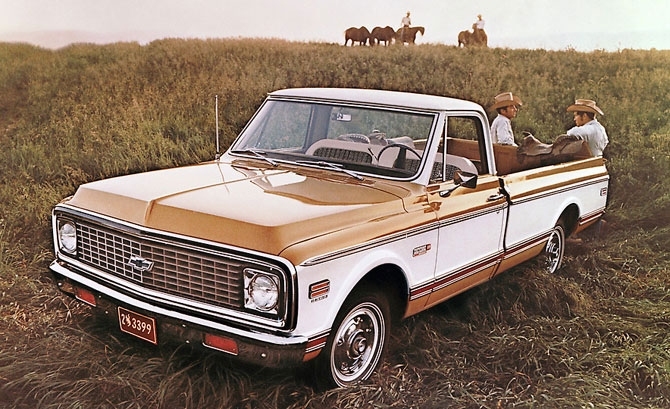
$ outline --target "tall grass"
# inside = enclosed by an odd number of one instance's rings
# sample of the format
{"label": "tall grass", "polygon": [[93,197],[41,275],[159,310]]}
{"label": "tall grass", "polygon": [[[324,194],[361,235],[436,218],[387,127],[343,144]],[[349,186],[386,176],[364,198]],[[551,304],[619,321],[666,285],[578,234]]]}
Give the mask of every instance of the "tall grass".
{"label": "tall grass", "polygon": [[[405,47],[347,47],[318,43],[292,43],[275,40],[169,40],[144,45],[124,43],[103,46],[82,44],[51,51],[21,44],[0,44],[0,262],[0,404],[20,408],[139,408],[414,407],[419,408],[468,407],[667,407],[670,403],[669,278],[670,208],[670,51],[591,52],[494,49],[462,49],[440,45]],[[121,335],[88,309],[59,295],[47,273],[51,252],[49,209],[83,182],[106,177],[198,162],[214,157],[214,96],[220,97],[220,130],[224,149],[231,142],[269,91],[287,87],[364,87],[427,93],[471,99],[488,108],[494,95],[509,90],[519,94],[525,103],[514,125],[517,134],[526,129],[548,142],[573,124],[565,108],[576,98],[594,98],[607,114],[600,118],[610,137],[608,164],[612,179],[606,234],[569,248],[562,273],[549,277],[529,262],[483,286],[405,322],[394,330],[389,357],[370,382],[349,390],[315,391],[305,371],[275,371],[233,364],[221,356],[174,345],[151,347]]]}

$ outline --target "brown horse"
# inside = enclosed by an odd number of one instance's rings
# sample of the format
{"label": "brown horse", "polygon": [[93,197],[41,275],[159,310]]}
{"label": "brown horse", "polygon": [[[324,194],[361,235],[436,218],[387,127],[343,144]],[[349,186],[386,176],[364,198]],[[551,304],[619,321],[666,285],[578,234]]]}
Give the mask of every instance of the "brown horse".
{"label": "brown horse", "polygon": [[416,35],[418,31],[422,36],[425,32],[425,28],[421,26],[416,26],[414,27],[403,27],[399,28],[396,32],[396,40],[401,44],[407,43],[411,44],[415,44]]}
{"label": "brown horse", "polygon": [[379,44],[383,41],[385,46],[389,46],[396,37],[396,34],[393,28],[389,26],[383,27],[385,28],[380,27],[376,27],[372,29],[370,40],[371,45]]}
{"label": "brown horse", "polygon": [[360,46],[365,45],[370,37],[370,33],[368,29],[364,26],[363,26],[359,28],[354,27],[348,28],[345,32],[345,41],[344,45],[346,46],[349,40],[351,40],[351,45],[354,46],[354,42],[358,42]]}
{"label": "brown horse", "polygon": [[464,30],[458,33],[458,47],[464,46],[464,47],[471,43],[472,32],[468,31],[469,30]]}
{"label": "brown horse", "polygon": [[479,29],[473,28],[473,33],[467,30],[461,31],[458,35],[458,46],[480,46],[487,47],[487,35],[483,29]]}

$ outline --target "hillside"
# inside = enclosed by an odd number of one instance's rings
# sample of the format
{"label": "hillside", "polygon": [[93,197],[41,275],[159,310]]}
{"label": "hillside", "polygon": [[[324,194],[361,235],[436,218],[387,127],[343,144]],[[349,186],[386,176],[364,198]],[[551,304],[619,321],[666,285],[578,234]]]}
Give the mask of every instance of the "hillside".
{"label": "hillside", "polygon": [[[0,44],[0,274],[0,403],[12,408],[188,408],[213,407],[256,408],[391,407],[395,408],[610,407],[664,408],[670,406],[670,288],[670,94],[670,51],[593,52],[492,49],[463,49],[441,45],[376,48],[261,40],[173,40],[141,44],[76,45],[54,51],[22,44]],[[243,367],[217,355],[175,345],[150,346],[118,334],[82,306],[60,295],[47,272],[51,260],[50,209],[83,182],[118,175],[199,162],[214,158],[214,96],[219,95],[221,138],[226,148],[270,90],[302,86],[379,88],[452,96],[472,100],[488,107],[497,93],[510,90],[525,102],[514,124],[516,134],[528,131],[547,143],[573,125],[565,108],[577,98],[594,98],[606,113],[600,119],[609,133],[608,167],[612,177],[610,202],[603,235],[585,235],[583,243],[569,246],[562,272],[549,277],[531,262],[451,301],[411,318],[395,328],[387,361],[369,383],[347,390],[319,391],[312,388],[308,373]]]}

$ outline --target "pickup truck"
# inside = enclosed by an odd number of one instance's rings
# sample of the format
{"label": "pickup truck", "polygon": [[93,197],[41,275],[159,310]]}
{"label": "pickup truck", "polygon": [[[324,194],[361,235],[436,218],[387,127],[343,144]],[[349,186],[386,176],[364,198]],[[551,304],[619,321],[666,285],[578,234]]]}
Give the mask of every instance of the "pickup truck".
{"label": "pickup truck", "polygon": [[346,387],[368,379],[383,360],[392,323],[420,312],[476,286],[521,263],[534,259],[550,274],[560,269],[567,237],[596,222],[606,210],[609,178],[603,157],[594,157],[581,141],[576,153],[557,159],[525,158],[516,147],[491,144],[486,110],[476,103],[449,97],[367,89],[308,88],[271,91],[228,150],[205,163],[122,176],[84,184],[52,210],[55,259],[50,266],[59,289],[109,316],[121,331],[154,344],[172,340],[210,348],[249,363],[275,368],[311,365],[320,380],[331,386]]}

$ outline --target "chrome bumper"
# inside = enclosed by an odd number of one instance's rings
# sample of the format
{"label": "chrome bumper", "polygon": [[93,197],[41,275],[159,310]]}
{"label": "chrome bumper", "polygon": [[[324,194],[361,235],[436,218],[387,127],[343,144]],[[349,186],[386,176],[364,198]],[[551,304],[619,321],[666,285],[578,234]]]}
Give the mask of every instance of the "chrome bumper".
{"label": "chrome bumper", "polygon": [[129,296],[100,284],[83,276],[63,263],[54,260],[50,266],[60,290],[70,296],[74,296],[74,288],[82,288],[92,293],[95,297],[95,307],[117,323],[117,308],[121,306],[156,319],[158,329],[159,343],[165,339],[174,340],[196,346],[210,347],[203,342],[206,333],[236,341],[237,346],[236,354],[226,354],[245,362],[275,368],[293,367],[303,363],[309,338],[302,336],[284,336],[257,332],[224,324],[214,321],[161,307]]}

